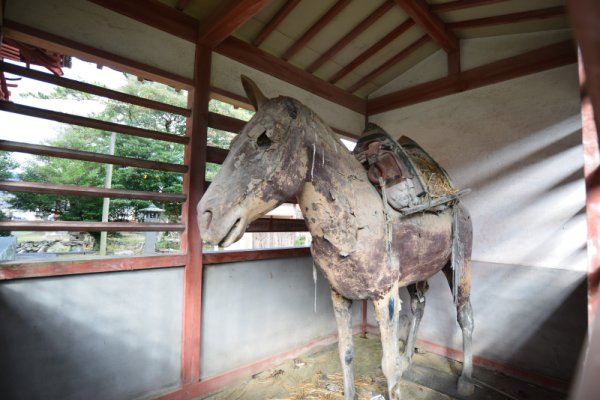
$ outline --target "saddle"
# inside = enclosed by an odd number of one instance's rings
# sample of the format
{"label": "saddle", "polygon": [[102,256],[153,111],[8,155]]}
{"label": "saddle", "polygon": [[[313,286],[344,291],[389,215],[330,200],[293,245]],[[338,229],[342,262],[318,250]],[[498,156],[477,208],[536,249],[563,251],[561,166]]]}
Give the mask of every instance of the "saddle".
{"label": "saddle", "polygon": [[454,187],[446,171],[417,143],[405,136],[396,141],[378,125],[369,123],[358,141],[353,153],[358,160],[367,170],[368,178],[391,207],[405,216],[419,212],[440,212],[456,204],[459,198],[470,191],[469,189],[460,191]]}

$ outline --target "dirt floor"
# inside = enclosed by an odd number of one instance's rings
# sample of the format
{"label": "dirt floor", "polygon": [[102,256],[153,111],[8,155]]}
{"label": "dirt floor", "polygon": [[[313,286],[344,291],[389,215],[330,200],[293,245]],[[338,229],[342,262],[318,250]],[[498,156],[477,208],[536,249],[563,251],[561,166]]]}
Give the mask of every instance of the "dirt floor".
{"label": "dirt floor", "polygon": [[[337,344],[326,348],[320,352],[289,361],[253,376],[238,384],[202,398],[206,400],[291,400],[310,399],[343,400],[343,387],[340,364],[337,352]],[[565,399],[566,395],[477,367],[474,372],[475,384],[475,393],[467,398],[463,398],[456,393],[456,380],[461,368],[461,363],[433,354],[419,351],[415,355],[410,369],[404,374],[401,386],[403,400],[449,400],[453,399],[484,400],[552,400]],[[387,399],[386,382],[380,367],[381,349],[379,338],[375,337],[364,338],[354,337],[355,349],[354,368],[358,400],[378,400]]]}

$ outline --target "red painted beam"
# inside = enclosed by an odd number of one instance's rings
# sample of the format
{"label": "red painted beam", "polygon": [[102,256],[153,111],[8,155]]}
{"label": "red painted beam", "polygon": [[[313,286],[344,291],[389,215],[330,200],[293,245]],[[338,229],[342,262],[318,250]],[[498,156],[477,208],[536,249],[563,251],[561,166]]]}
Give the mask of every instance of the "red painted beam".
{"label": "red painted beam", "polygon": [[582,92],[582,123],[584,154],[584,172],[586,184],[586,214],[588,229],[588,297],[589,327],[593,326],[592,322],[598,306],[600,279],[600,231],[599,227],[600,219],[600,138],[598,132],[600,125],[600,33],[597,28],[600,17],[600,3],[595,0],[568,0],[569,14],[580,49],[579,69],[580,81]]}
{"label": "red painted beam", "polygon": [[187,260],[187,255],[183,254],[176,254],[174,255],[140,256],[129,256],[125,258],[115,257],[96,259],[47,261],[37,262],[33,261],[29,262],[9,262],[3,263],[0,269],[0,280],[4,280],[47,277],[83,274],[126,271],[158,268],[183,267]]}
{"label": "red painted beam", "polygon": [[353,29],[337,42],[310,65],[307,69],[308,72],[312,73],[329,60],[345,47],[353,40],[368,29],[370,27],[389,10],[395,5],[390,1],[386,1]]}
{"label": "red painted beam", "polygon": [[212,49],[222,42],[269,4],[272,0],[223,0],[218,3],[217,8],[204,19],[200,24],[198,39],[199,43]]}
{"label": "red painted beam", "polygon": [[272,76],[304,89],[316,95],[355,111],[364,114],[365,110],[365,102],[364,100],[345,91],[310,74],[305,71],[286,62],[234,37],[229,37],[215,49],[216,52],[259,70]]}
{"label": "red painted beam", "polygon": [[354,92],[372,80],[379,76],[404,59],[413,53],[419,48],[431,40],[428,35],[424,35],[413,43],[391,58],[374,70],[360,79],[348,89],[348,92]]}
{"label": "red painted beam", "polygon": [[162,30],[189,41],[195,42],[198,35],[198,21],[194,18],[175,9],[157,0],[88,0],[93,3],[113,11],[144,23],[157,29]]}
{"label": "red painted beam", "polygon": [[307,257],[311,256],[310,247],[300,247],[298,248],[270,249],[260,250],[228,251],[215,252],[203,254],[203,265],[220,264],[245,261],[253,261],[284,258],[297,257]]}
{"label": "red painted beam", "polygon": [[334,5],[292,45],[285,51],[281,58],[286,61],[290,59],[328,24],[352,1],[350,0],[338,0],[336,4]]}
{"label": "red painted beam", "polygon": [[538,49],[519,55],[471,69],[464,72],[375,98],[368,101],[368,115],[372,115],[417,103],[484,86],[576,62],[576,54],[572,41],[565,41]]}
{"label": "red painted beam", "polygon": [[188,6],[191,0],[178,0],[175,6],[176,9],[182,11]]}
{"label": "red painted beam", "polygon": [[451,30],[456,30],[476,28],[498,25],[537,20],[541,20],[565,15],[566,11],[565,7],[560,6],[549,8],[515,13],[469,20],[455,22],[447,24],[447,28]]}
{"label": "red painted beam", "polygon": [[409,19],[391,31],[369,48],[364,51],[339,71],[331,78],[329,80],[330,83],[335,83],[342,79],[345,76],[367,60],[413,26],[415,22]]}
{"label": "red painted beam", "polygon": [[442,13],[454,11],[468,8],[472,8],[487,5],[509,1],[507,0],[456,0],[445,3],[433,4],[432,3],[429,7],[432,12],[437,13]]}
{"label": "red painted beam", "polygon": [[5,19],[3,22],[3,33],[5,37],[29,44],[62,54],[68,54],[82,59],[91,62],[106,66],[169,85],[181,89],[187,90],[193,86],[193,81],[185,77],[142,63],[102,50],[81,43],[76,41],[29,26],[11,20]]}
{"label": "red painted beam", "polygon": [[253,45],[257,47],[261,45],[268,37],[294,9],[298,5],[301,0],[288,0],[275,15],[263,28],[254,40]]}
{"label": "red painted beam", "polygon": [[211,60],[212,52],[210,48],[196,43],[194,74],[195,87],[190,97],[192,109],[192,117],[187,126],[190,143],[186,148],[184,155],[184,161],[190,168],[190,172],[184,176],[184,192],[189,200],[182,206],[182,221],[186,221],[186,229],[182,235],[182,250],[188,253],[188,262],[184,268],[182,345],[181,354],[181,381],[183,385],[188,385],[198,381],[200,376],[200,349],[202,282],[203,274],[201,234],[197,222],[197,206],[205,190],[205,178],[209,99],[211,72]]}
{"label": "red painted beam", "polygon": [[430,11],[428,4],[423,0],[395,0],[396,2],[425,32],[447,52],[452,52],[458,50],[459,44],[457,37],[451,32],[447,28],[443,21]]}

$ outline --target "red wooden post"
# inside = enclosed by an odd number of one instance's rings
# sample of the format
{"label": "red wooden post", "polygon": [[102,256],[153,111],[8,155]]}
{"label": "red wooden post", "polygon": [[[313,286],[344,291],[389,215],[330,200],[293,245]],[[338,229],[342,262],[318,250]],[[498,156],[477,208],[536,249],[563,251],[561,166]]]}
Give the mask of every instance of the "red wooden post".
{"label": "red wooden post", "polygon": [[184,190],[189,200],[183,205],[182,220],[186,222],[186,230],[182,236],[182,250],[187,251],[188,259],[185,269],[184,277],[182,345],[182,358],[181,379],[184,386],[198,381],[200,376],[200,334],[201,312],[202,268],[202,249],[200,233],[198,227],[196,206],[204,191],[208,118],[208,108],[210,85],[211,57],[211,50],[203,46],[197,45],[195,60],[195,87],[190,97],[193,103],[191,128],[188,132],[191,140],[185,151],[185,164],[189,166],[189,171],[184,181]]}
{"label": "red wooden post", "polygon": [[598,289],[600,281],[600,229],[598,225],[600,221],[600,142],[597,129],[600,123],[600,35],[596,29],[600,16],[600,6],[596,0],[568,0],[569,15],[580,50],[579,59],[579,76],[582,93],[582,123],[584,155],[584,171],[586,187],[586,212],[588,232],[588,320],[591,328],[598,301]]}
{"label": "red wooden post", "polygon": [[[598,288],[600,277],[600,226],[598,226],[600,219],[600,153],[598,135],[594,118],[594,112],[589,95],[583,91],[581,108],[584,161],[584,171],[586,187],[586,211],[588,235],[587,245],[588,253],[588,320],[591,324],[597,305],[598,297]],[[585,83],[585,74],[583,66],[580,58],[579,67],[580,81],[583,89]]]}

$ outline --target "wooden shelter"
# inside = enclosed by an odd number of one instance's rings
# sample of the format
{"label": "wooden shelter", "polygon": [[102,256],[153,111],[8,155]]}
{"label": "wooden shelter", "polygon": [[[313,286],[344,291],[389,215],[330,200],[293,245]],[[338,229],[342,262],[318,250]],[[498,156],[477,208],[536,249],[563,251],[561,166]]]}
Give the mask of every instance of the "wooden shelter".
{"label": "wooden shelter", "polygon": [[[513,307],[534,308],[514,318],[527,318],[543,314],[534,296],[547,289],[546,299],[558,299],[530,335],[552,329],[543,345],[528,337],[518,344],[485,341],[491,350],[479,353],[478,364],[549,386],[568,390],[585,331],[596,310],[600,259],[598,253],[598,169],[600,154],[593,110],[600,114],[599,6],[592,0],[416,0],[230,0],[7,0],[1,2],[2,59],[27,59],[14,43],[58,55],[68,55],[188,91],[188,107],[178,107],[6,62],[0,63],[1,76],[19,76],[188,118],[185,137],[11,102],[6,93],[11,89],[3,77],[1,111],[185,146],[183,163],[175,164],[6,140],[1,131],[19,129],[0,125],[0,150],[182,174],[183,193],[165,193],[0,180],[0,191],[177,202],[182,204],[181,221],[170,223],[39,221],[1,221],[2,231],[181,232],[181,247],[178,253],[149,256],[122,256],[52,261],[0,263],[0,344],[13,349],[0,353],[0,392],[19,399],[45,392],[64,399],[95,393],[95,398],[143,398],[190,399],[212,392],[248,373],[258,373],[270,365],[335,341],[326,288],[319,288],[320,310],[311,329],[293,322],[312,315],[300,306],[305,299],[312,310],[310,250],[306,247],[203,253],[195,208],[209,182],[205,178],[206,163],[222,163],[228,151],[207,144],[208,127],[237,134],[246,122],[208,111],[211,98],[250,110],[239,80],[240,73],[253,77],[268,96],[288,95],[299,99],[317,112],[342,138],[357,139],[367,121],[379,123],[396,138],[405,133],[429,149],[459,183],[473,188],[475,210],[492,207],[492,211],[476,211],[475,260],[481,261],[481,292],[494,292],[493,282],[524,296],[506,294]],[[298,278],[298,290],[273,301],[292,307],[289,316],[280,321],[270,304],[242,296],[261,295],[232,276],[243,273],[249,286],[272,278],[279,286]],[[61,345],[18,322],[32,317],[47,322],[58,312],[82,324],[82,334],[70,332]],[[125,353],[136,346],[133,338],[168,325],[168,332],[150,343],[157,347],[135,362],[126,362],[123,372],[110,372],[123,344]],[[218,322],[220,318],[238,319],[249,315],[259,349],[247,343],[238,360],[226,351],[243,345]],[[455,343],[435,341],[440,330],[451,329],[426,320],[421,347],[459,359]],[[248,232],[288,232],[307,230],[301,219],[261,218],[251,225]],[[50,360],[69,351],[101,353],[106,340],[111,347],[102,362],[65,356],[61,367],[54,371]],[[374,324],[367,302],[355,306],[356,330],[365,334]],[[118,376],[156,362],[147,382],[125,383]],[[96,308],[104,310],[95,317],[109,325],[118,314],[119,329],[97,330],[82,314]],[[495,310],[481,307],[483,333],[491,333]],[[506,350],[518,346],[540,358],[532,363]],[[72,305],[85,290],[98,290],[99,298]],[[154,319],[129,326],[132,316],[148,312]],[[552,357],[543,355],[545,346],[568,343]],[[138,305],[144,302],[167,310],[158,316]],[[581,113],[572,120],[574,103],[579,112],[578,87],[582,89]],[[44,300],[49,309],[35,312],[35,302]],[[585,152],[585,158],[571,169],[567,164]],[[159,297],[148,299],[143,287],[151,287]],[[121,303],[111,300],[133,286]],[[64,306],[51,308],[55,292]],[[547,204],[542,200],[560,198],[567,203]],[[36,340],[51,350],[40,355]],[[492,264],[511,265],[507,270],[494,270]],[[61,331],[66,325],[49,323],[49,327]],[[547,274],[550,269],[558,270],[556,281]],[[114,285],[118,293],[97,289]],[[90,347],[82,337],[90,328]],[[53,71],[60,71],[60,64],[54,56]],[[578,130],[582,120],[583,152]],[[498,242],[514,232],[516,239]]]}

